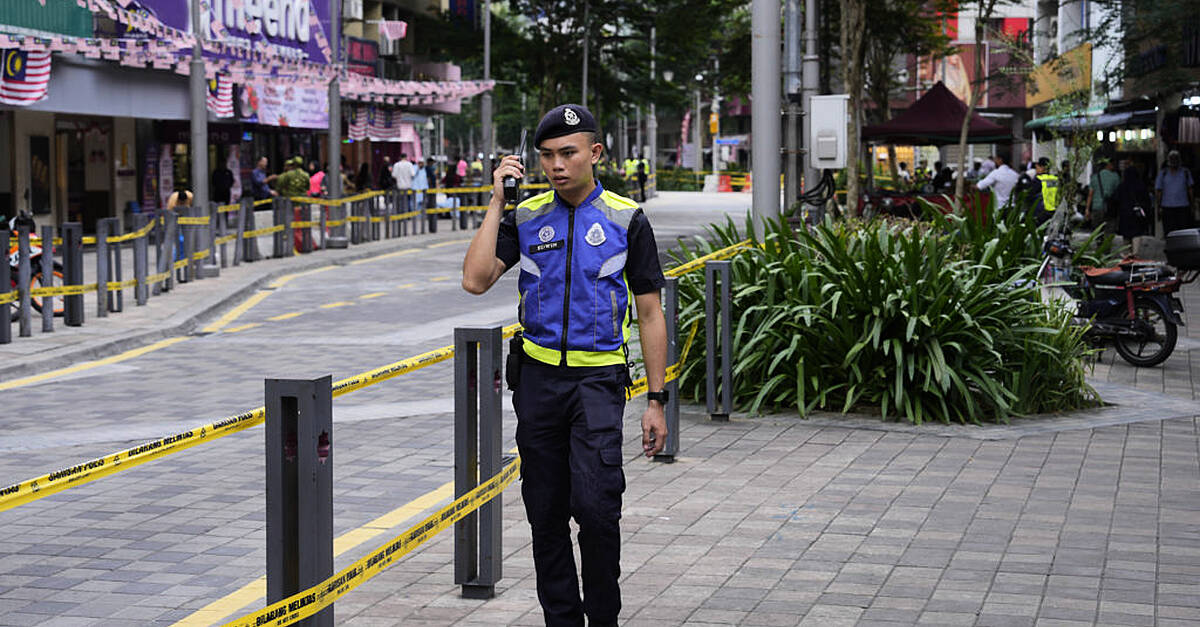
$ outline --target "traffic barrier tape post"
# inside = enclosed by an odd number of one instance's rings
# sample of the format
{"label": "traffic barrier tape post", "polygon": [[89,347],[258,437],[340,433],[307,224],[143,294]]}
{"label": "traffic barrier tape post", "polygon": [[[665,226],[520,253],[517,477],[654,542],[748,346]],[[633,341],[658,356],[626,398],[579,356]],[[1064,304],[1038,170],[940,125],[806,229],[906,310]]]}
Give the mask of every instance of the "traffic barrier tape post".
{"label": "traffic barrier tape post", "polygon": [[316,585],[252,613],[226,623],[224,627],[280,627],[298,622],[323,610],[351,590],[361,585],[424,543],[502,493],[519,476],[520,460],[519,456],[500,472],[378,548]]}

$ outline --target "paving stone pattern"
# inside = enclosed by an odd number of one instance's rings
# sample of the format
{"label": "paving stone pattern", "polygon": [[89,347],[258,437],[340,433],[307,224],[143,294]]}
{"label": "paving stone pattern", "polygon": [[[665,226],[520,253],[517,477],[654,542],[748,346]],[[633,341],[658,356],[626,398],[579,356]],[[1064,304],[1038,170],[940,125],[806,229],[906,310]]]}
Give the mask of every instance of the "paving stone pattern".
{"label": "paving stone pattern", "polygon": [[[856,416],[736,416],[727,424],[711,423],[692,406],[684,416],[681,459],[672,465],[637,458],[641,401],[632,402],[626,416],[627,479],[623,526],[623,625],[1200,625],[1200,437],[1191,352],[1200,335],[1188,328],[1174,357],[1158,369],[1132,369],[1106,352],[1096,363],[1094,383],[1110,407],[987,427],[905,426]],[[513,317],[513,275],[483,298],[464,295],[457,285],[462,243],[296,278],[231,324],[260,326],[202,336],[117,364],[3,392],[0,485],[19,480],[260,405],[264,377],[342,377],[450,343],[453,326],[508,323]],[[262,433],[257,427],[0,514],[0,625],[167,625],[263,576],[265,560]],[[335,534],[347,532],[452,480],[450,361],[335,400]],[[340,625],[542,625],[519,489],[505,492],[504,575],[495,600],[461,600],[452,581],[452,537],[445,533],[339,601],[335,611]],[[694,215],[681,210],[656,224],[661,239],[696,233]],[[339,568],[404,530],[414,518],[337,557]],[[1187,309],[1200,312],[1199,287],[1184,292]],[[512,446],[513,416],[505,412],[506,446]],[[304,315],[279,321],[270,318],[302,310]]]}

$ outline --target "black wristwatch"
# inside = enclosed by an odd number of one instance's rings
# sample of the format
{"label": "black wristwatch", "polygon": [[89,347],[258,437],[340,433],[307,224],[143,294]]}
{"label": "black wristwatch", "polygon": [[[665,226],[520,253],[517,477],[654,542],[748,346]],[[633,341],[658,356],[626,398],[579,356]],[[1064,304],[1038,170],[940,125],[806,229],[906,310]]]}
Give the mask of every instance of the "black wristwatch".
{"label": "black wristwatch", "polygon": [[647,392],[647,399],[652,401],[656,401],[660,403],[665,406],[668,402],[669,394],[666,389],[656,392]]}

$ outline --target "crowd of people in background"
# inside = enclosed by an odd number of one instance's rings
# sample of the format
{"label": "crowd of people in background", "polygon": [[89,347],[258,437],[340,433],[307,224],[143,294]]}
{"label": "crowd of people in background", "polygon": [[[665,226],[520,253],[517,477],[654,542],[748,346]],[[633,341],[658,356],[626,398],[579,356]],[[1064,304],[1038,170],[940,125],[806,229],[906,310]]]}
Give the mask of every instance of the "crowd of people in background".
{"label": "crowd of people in background", "polygon": [[[1001,153],[985,159],[975,159],[964,175],[968,188],[994,193],[994,207],[1014,207],[1033,213],[1039,222],[1049,221],[1056,209],[1070,211],[1073,219],[1085,228],[1103,227],[1106,232],[1121,236],[1127,243],[1137,236],[1153,234],[1156,221],[1161,221],[1163,233],[1197,226],[1196,178],[1177,150],[1170,150],[1166,159],[1156,171],[1150,171],[1153,165],[1130,158],[1118,159],[1098,157],[1093,161],[1090,176],[1082,176],[1083,170],[1064,160],[1056,166],[1046,157],[1014,167]],[[953,194],[957,177],[956,170],[936,160],[930,167],[919,166],[912,170],[906,162],[898,162],[896,187],[903,193]],[[1077,176],[1076,192],[1072,198],[1059,197],[1063,182]]]}

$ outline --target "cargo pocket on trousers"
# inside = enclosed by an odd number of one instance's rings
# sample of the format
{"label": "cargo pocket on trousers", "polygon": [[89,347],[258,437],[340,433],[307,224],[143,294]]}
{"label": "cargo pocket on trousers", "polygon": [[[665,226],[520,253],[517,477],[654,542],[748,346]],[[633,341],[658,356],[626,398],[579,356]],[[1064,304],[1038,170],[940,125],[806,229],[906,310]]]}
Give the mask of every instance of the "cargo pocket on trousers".
{"label": "cargo pocket on trousers", "polygon": [[620,445],[616,445],[600,449],[600,456],[602,464],[600,471],[602,484],[601,488],[606,497],[612,498],[616,501],[618,515],[620,498],[626,487],[625,479],[622,466],[623,460]]}

